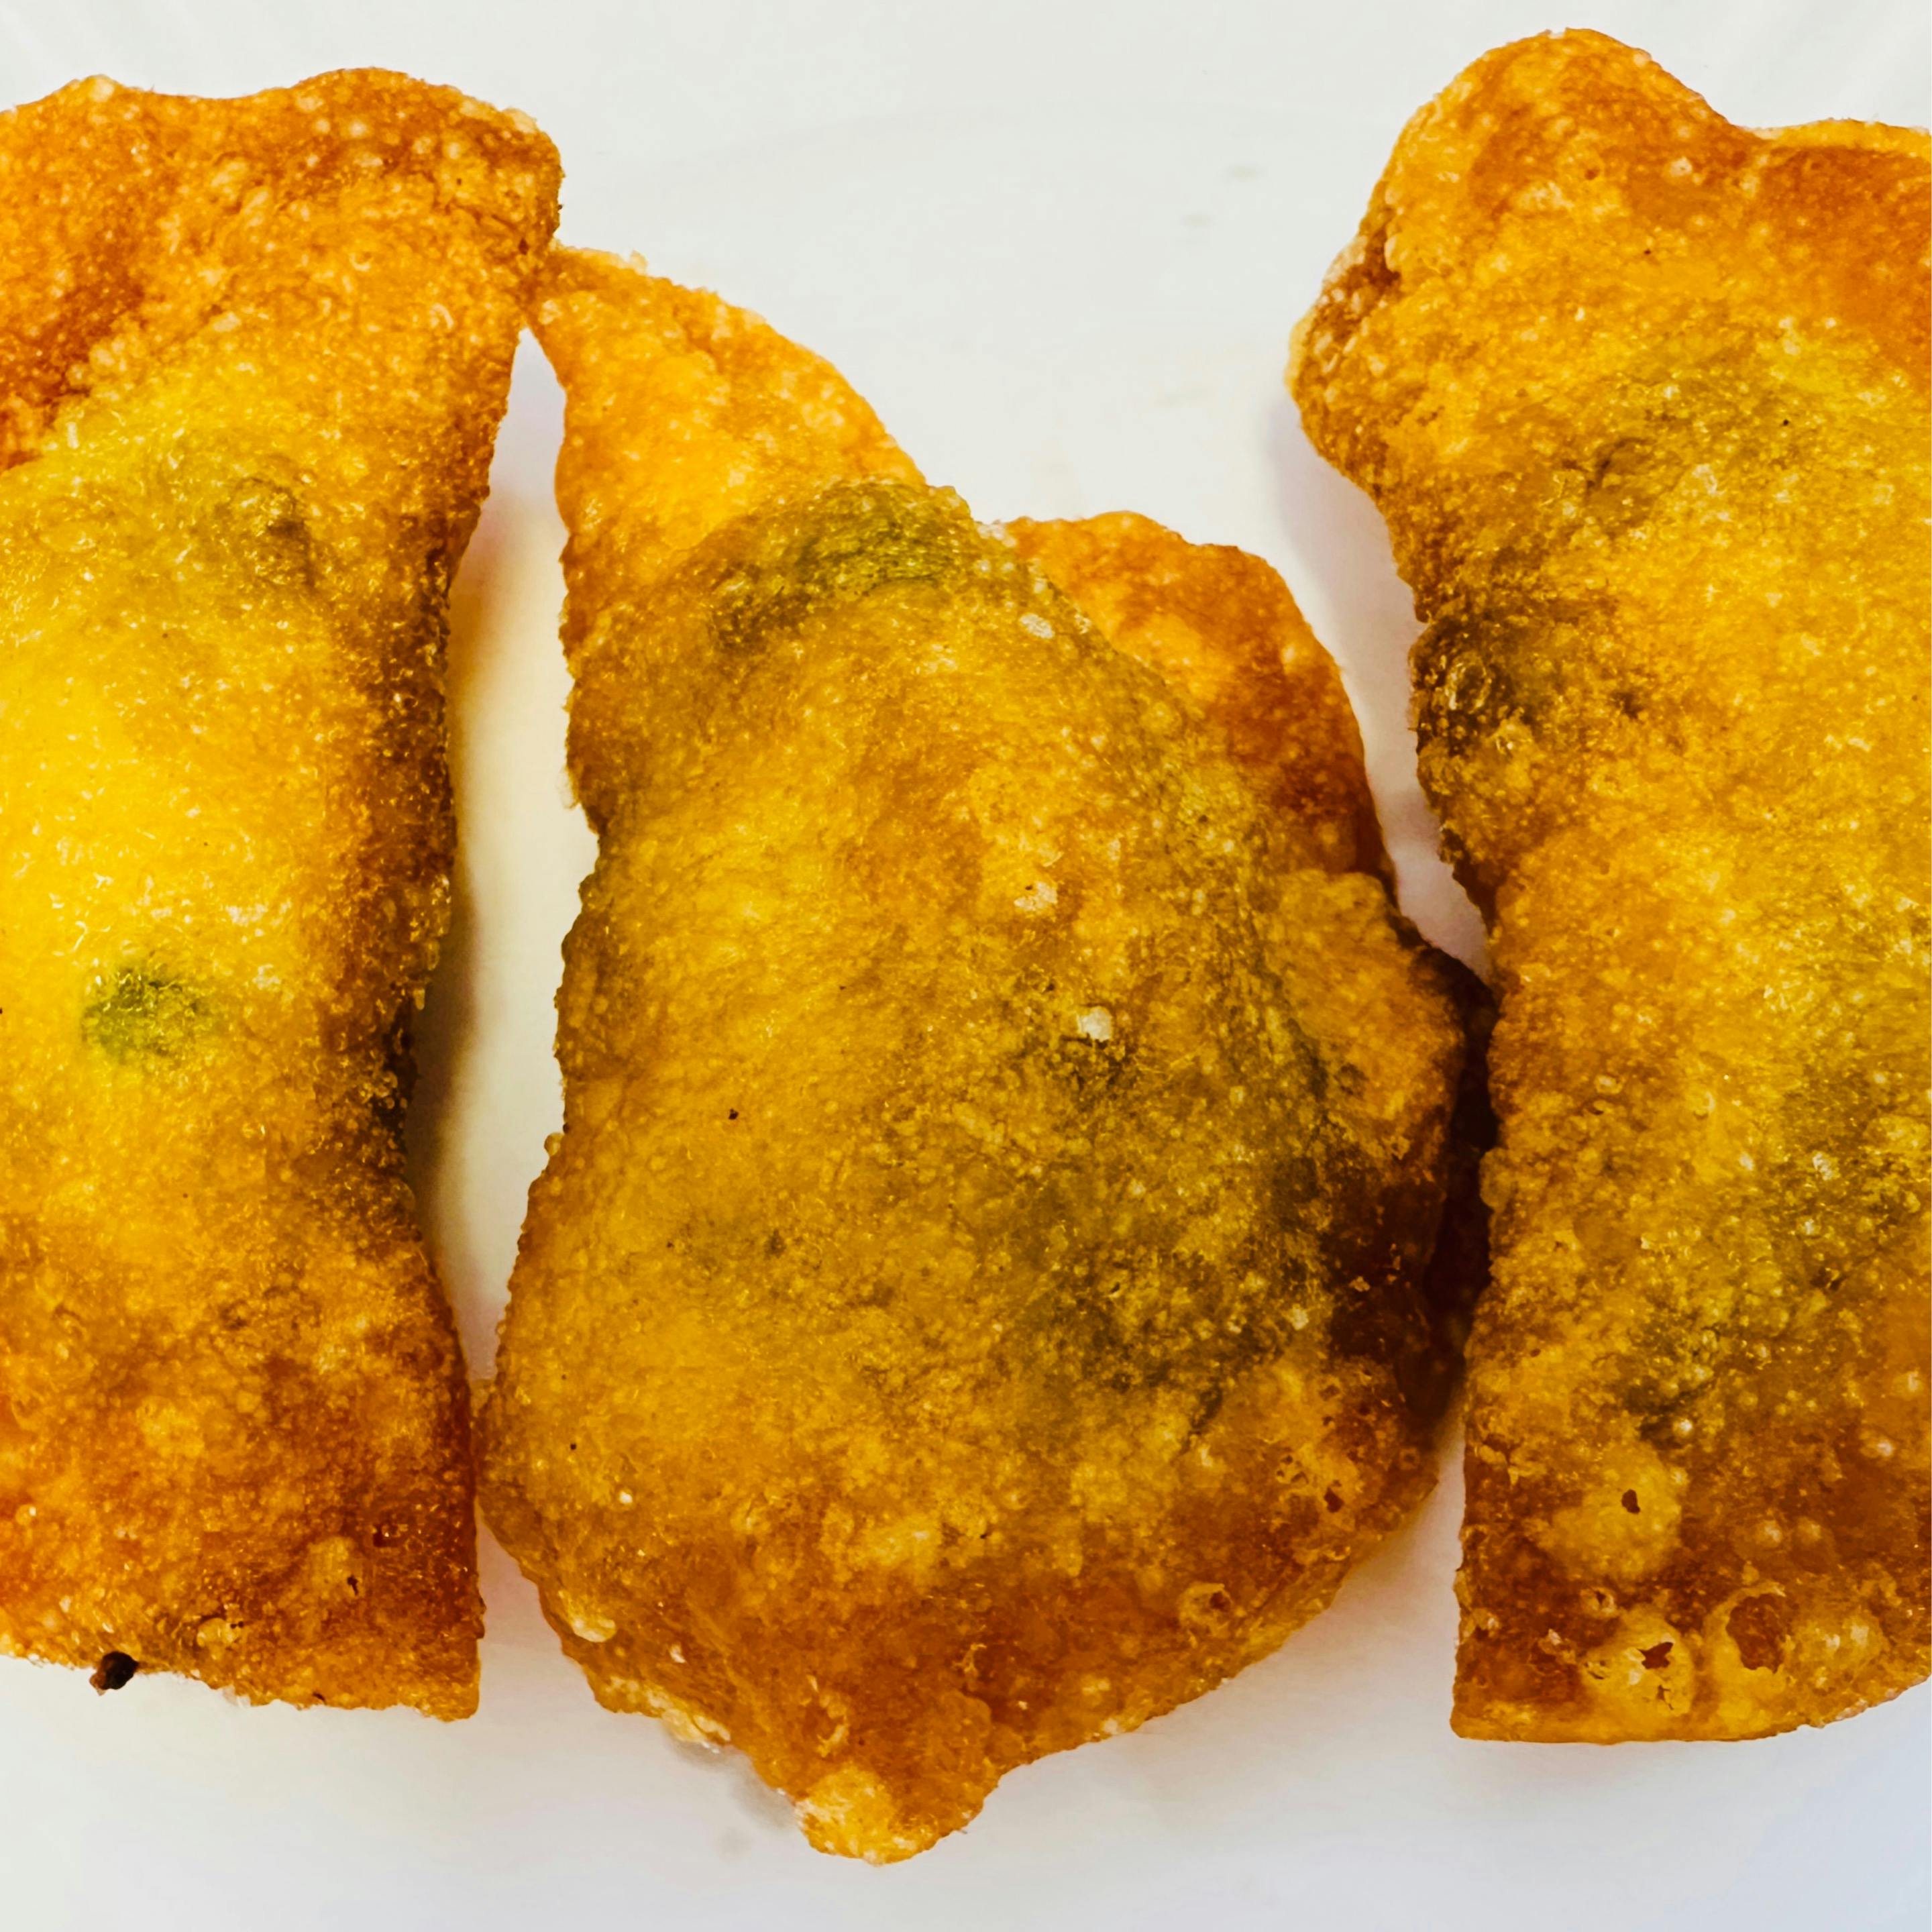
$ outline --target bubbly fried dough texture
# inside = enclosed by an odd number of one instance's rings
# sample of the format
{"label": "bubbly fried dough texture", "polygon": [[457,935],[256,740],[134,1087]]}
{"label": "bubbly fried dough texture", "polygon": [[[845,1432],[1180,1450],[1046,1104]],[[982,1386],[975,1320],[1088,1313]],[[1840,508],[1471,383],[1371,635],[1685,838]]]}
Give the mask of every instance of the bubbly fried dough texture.
{"label": "bubbly fried dough texture", "polygon": [[484,1508],[602,1702],[745,1750],[824,1850],[896,1860],[966,1822],[1012,1766],[1142,1723],[1273,1649],[1425,1492],[1447,1374],[1420,1288],[1443,1202],[1446,1131],[1463,1048],[1446,973],[1391,914],[1354,728],[1336,674],[1271,572],[1127,516],[991,532],[919,476],[838,376],[749,316],[608,257],[561,254],[537,326],[568,398],[558,490],[567,522],[572,770],[602,848],[567,952],[560,1006],[566,1124],[533,1193],[483,1430]]}
{"label": "bubbly fried dough texture", "polygon": [[1921,134],[1838,123],[1761,135],[1732,126],[1642,56],[1591,33],[1514,45],[1481,59],[1408,127],[1352,247],[1298,332],[1291,382],[1316,443],[1379,502],[1426,628],[1414,656],[1423,773],[1463,879],[1486,914],[1501,993],[1491,1075],[1502,1139],[1486,1170],[1496,1268],[1472,1338],[1456,1728],[1468,1736],[1547,1740],[1748,1737],[1829,1720],[1894,1694],[1927,1672],[1928,143]]}
{"label": "bubbly fried dough texture", "polygon": [[140,1669],[178,1671],[258,1700],[416,1707],[450,1718],[474,1708],[478,1632],[467,1398],[455,1332],[415,1226],[398,1145],[407,1039],[444,926],[452,835],[441,712],[445,589],[478,511],[529,280],[555,219],[554,152],[527,122],[394,75],[346,72],[242,100],[167,98],[92,80],[0,119],[0,1648],[87,1666],[110,1689]]}

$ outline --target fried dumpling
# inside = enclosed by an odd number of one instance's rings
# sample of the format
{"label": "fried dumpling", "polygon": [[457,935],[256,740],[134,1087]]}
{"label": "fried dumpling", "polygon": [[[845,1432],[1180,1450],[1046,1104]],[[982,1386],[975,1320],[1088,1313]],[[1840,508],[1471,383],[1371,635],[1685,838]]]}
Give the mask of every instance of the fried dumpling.
{"label": "fried dumpling", "polygon": [[165,98],[92,80],[0,118],[0,1649],[94,1668],[97,1686],[116,1688],[137,1669],[181,1672],[259,1700],[416,1707],[448,1718],[474,1708],[478,1629],[467,1391],[454,1328],[418,1235],[400,1166],[408,1029],[443,932],[452,836],[441,702],[446,589],[478,512],[526,292],[555,220],[555,154],[526,121],[394,74],[345,72],[241,100]]}
{"label": "fried dumpling", "polygon": [[1426,628],[1414,656],[1423,776],[1460,872],[1487,918],[1501,1004],[1491,1070],[1502,1140],[1487,1170],[1496,1270],[1472,1336],[1456,1727],[1470,1736],[1546,1740],[1750,1737],[1851,1714],[1925,1676],[1928,1629],[1928,143],[1922,133],[1838,122],[1760,135],[1732,125],[1639,52],[1575,32],[1513,45],[1482,58],[1409,124],[1352,245],[1299,332],[1291,382],[1314,442],[1381,506]]}
{"label": "fried dumpling", "polygon": [[964,1824],[1015,1765],[1140,1724],[1273,1649],[1428,1490],[1448,1365],[1421,1286],[1443,1207],[1450,1119],[1464,1048],[1448,970],[1394,915],[1354,730],[1336,672],[1264,565],[1126,518],[994,532],[920,477],[838,376],[752,317],[606,256],[560,254],[536,326],[568,395],[558,492],[567,522],[572,772],[602,848],[566,950],[558,1028],[566,1123],[532,1194],[483,1430],[484,1509],[602,1702],[745,1750],[822,1850],[886,1861]]}

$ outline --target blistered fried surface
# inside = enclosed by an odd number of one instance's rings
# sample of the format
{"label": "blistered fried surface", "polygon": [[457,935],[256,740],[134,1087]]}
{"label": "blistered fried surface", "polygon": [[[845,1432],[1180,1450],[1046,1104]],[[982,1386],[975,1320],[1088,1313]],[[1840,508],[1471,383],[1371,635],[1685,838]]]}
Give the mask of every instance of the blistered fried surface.
{"label": "blistered fried surface", "polygon": [[[1240,1668],[1328,1601],[1347,1566],[1422,1496],[1443,1377],[1417,1288],[1442,1204],[1444,1134],[1462,1046],[1443,982],[1395,922],[1378,878],[1349,724],[1292,604],[1260,568],[1126,518],[1002,537],[918,477],[836,374],[750,318],[602,257],[564,256],[538,327],[569,399],[558,492],[568,520],[572,772],[602,840],[559,998],[566,1124],[533,1193],[484,1428],[485,1508],[603,1702],[746,1750],[826,1850],[899,1858],[968,1821],[1006,1769],[1141,1722]],[[1096,611],[1181,625],[1202,678],[1271,681],[1255,635],[1214,628],[1214,584],[1232,581],[1329,719],[1304,774],[1288,746],[1237,758],[1178,682],[1113,649],[1051,577]],[[1302,796],[1326,800],[1309,830],[1272,819]]]}
{"label": "blistered fried surface", "polygon": [[92,1667],[107,1688],[139,1669],[181,1671],[254,1699],[471,1709],[478,1630],[466,1393],[454,1328],[416,1230],[398,1148],[407,1016],[420,998],[444,925],[452,832],[441,710],[444,592],[482,494],[528,275],[554,220],[555,157],[527,122],[395,76],[347,73],[240,101],[170,99],[88,82],[0,118],[0,377],[9,423],[0,508],[0,1648]]}
{"label": "blistered fried surface", "polygon": [[[1360,735],[1336,667],[1309,627],[1281,578],[1261,560],[1228,546],[1196,544],[1132,512],[1078,520],[1005,525],[1008,540],[1086,614],[1115,648],[1151,668],[1186,696],[1267,806],[1260,821],[1270,868],[1364,872],[1394,884],[1362,759]],[[1437,1337],[1437,1372],[1446,1374],[1460,1361],[1474,1305],[1487,1280],[1487,1216],[1478,1184],[1480,1160],[1496,1137],[1484,1070],[1494,1001],[1481,980],[1452,958],[1424,948],[1430,970],[1451,998],[1465,1031],[1465,1049],[1446,1149],[1444,1214],[1422,1285]]]}
{"label": "blistered fried surface", "polygon": [[1593,34],[1568,34],[1508,47],[1479,62],[1409,124],[1352,248],[1299,333],[1292,382],[1312,436],[1381,505],[1427,628],[1414,656],[1423,771],[1465,880],[1486,911],[1502,995],[1492,1072],[1503,1139],[1487,1170],[1496,1270],[1473,1338],[1457,1727],[1468,1735],[1550,1739],[1750,1736],[1850,1714],[1922,1678],[1927,1669],[1927,142],[1921,134],[1838,123],[1762,136],[1731,126],[1642,56]]}
{"label": "blistered fried surface", "polygon": [[1117,648],[1153,669],[1186,695],[1271,808],[1262,820],[1278,867],[1390,874],[1363,763],[1360,737],[1336,665],[1314,636],[1279,576],[1262,560],[1232,547],[1192,544],[1142,516],[1118,513],[1076,522],[1016,522],[1006,527],[1014,546],[1082,609]]}

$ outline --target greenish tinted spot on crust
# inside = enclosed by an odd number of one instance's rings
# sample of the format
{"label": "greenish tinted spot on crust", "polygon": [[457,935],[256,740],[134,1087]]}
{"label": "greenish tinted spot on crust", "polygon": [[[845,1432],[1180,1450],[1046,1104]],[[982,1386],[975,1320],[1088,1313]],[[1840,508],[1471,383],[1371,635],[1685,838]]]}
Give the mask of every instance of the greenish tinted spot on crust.
{"label": "greenish tinted spot on crust", "polygon": [[763,531],[751,555],[741,556],[714,591],[712,625],[719,643],[728,650],[749,650],[771,632],[792,628],[822,609],[856,602],[890,586],[958,585],[971,574],[971,560],[985,546],[964,511],[928,492],[884,483],[832,487],[814,500],[802,520],[776,519]]}
{"label": "greenish tinted spot on crust", "polygon": [[219,520],[222,536],[237,560],[256,578],[288,587],[308,586],[314,580],[315,562],[310,535],[295,491],[270,479],[250,476],[237,482],[222,506]]}
{"label": "greenish tinted spot on crust", "polygon": [[82,1015],[82,1032],[88,1043],[117,1062],[176,1057],[212,1028],[214,1016],[210,1003],[196,989],[160,968],[148,964],[126,967],[95,982],[92,999]]}

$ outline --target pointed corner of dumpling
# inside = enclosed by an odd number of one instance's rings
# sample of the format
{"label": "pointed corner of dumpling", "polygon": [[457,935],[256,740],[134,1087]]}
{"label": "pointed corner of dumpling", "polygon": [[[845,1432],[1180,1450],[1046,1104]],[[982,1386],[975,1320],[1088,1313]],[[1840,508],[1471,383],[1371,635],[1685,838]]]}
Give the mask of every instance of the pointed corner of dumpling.
{"label": "pointed corner of dumpling", "polygon": [[568,393],[566,436],[557,472],[558,501],[572,531],[572,554],[590,571],[618,570],[635,586],[726,524],[754,508],[842,480],[879,477],[916,484],[920,476],[861,397],[829,362],[784,338],[755,314],[649,273],[640,259],[561,247],[554,250],[537,294],[532,317],[536,334]]}

